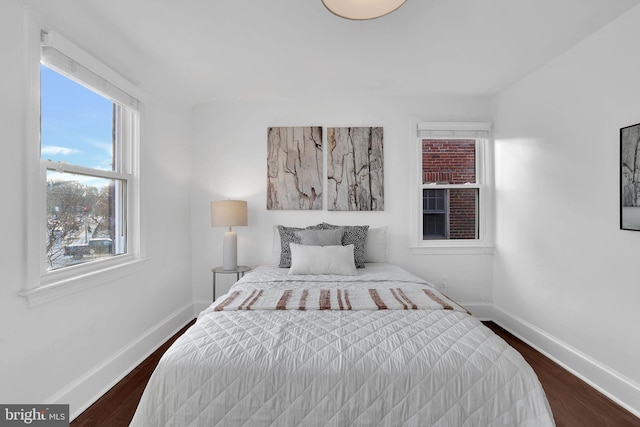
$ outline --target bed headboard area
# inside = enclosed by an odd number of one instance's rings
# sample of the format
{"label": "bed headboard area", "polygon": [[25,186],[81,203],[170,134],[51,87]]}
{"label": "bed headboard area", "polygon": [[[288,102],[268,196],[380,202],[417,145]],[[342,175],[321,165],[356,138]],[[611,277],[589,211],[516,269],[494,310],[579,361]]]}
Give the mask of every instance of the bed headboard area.
{"label": "bed headboard area", "polygon": [[[363,267],[364,263],[387,262],[386,252],[387,242],[387,226],[371,227],[367,225],[357,226],[341,226],[324,223],[302,227],[289,227],[281,225],[273,225],[271,264],[286,268],[290,266],[290,250],[289,243],[295,243],[314,246],[343,245],[354,244],[354,260],[357,266]],[[335,240],[336,236],[340,237],[339,243]]]}

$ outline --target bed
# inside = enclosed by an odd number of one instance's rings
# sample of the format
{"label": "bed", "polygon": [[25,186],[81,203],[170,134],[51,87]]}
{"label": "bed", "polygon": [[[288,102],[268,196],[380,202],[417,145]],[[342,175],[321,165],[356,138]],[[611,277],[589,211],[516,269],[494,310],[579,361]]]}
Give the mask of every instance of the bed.
{"label": "bed", "polygon": [[162,357],[147,386],[130,426],[527,426],[554,426],[553,417],[543,390],[533,370],[517,352],[459,305],[423,280],[395,265],[384,263],[367,263],[352,274],[291,274],[295,267],[261,266],[248,273],[198,316],[196,323],[181,336]]}

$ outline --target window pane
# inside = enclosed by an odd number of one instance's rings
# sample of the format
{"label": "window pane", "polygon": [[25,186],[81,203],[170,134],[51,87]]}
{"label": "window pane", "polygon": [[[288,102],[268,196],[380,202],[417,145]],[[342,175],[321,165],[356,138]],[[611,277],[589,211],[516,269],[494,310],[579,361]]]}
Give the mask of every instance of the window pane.
{"label": "window pane", "polygon": [[111,101],[52,70],[42,64],[40,68],[41,80],[41,159],[46,160],[59,161],[100,170],[114,170],[114,105]]}
{"label": "window pane", "polygon": [[476,143],[475,139],[465,140],[424,139],[422,142],[422,177],[423,183],[457,184],[476,183]]}
{"label": "window pane", "polygon": [[449,239],[478,239],[477,211],[478,201],[478,189],[451,189],[449,192],[449,220],[450,226]]}
{"label": "window pane", "polygon": [[423,189],[423,240],[444,239],[478,239],[478,207],[479,189]]}
{"label": "window pane", "polygon": [[427,240],[432,239],[446,239],[446,218],[445,214],[425,214],[423,218],[423,239]]}
{"label": "window pane", "polygon": [[119,237],[124,220],[114,212],[125,211],[121,203],[125,181],[101,178],[47,170],[47,210],[46,247],[47,269],[51,270],[101,259],[124,253],[125,247],[124,237]]}
{"label": "window pane", "polygon": [[423,240],[436,239],[444,239],[448,238],[447,228],[446,201],[448,190],[442,189],[423,189]]}
{"label": "window pane", "polygon": [[446,190],[437,189],[439,190],[424,189],[423,192],[423,208],[425,213],[445,213]]}

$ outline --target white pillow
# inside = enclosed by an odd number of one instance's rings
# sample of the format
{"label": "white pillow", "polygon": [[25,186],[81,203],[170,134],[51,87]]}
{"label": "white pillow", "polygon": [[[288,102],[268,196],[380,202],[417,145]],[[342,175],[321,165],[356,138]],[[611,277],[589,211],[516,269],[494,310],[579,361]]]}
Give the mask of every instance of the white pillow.
{"label": "white pillow", "polygon": [[[280,264],[282,247],[281,241],[281,237],[279,232],[278,225],[274,225],[272,229],[272,248],[271,265],[277,266]],[[331,245],[341,245],[341,237],[343,232],[343,228],[332,230],[333,233],[339,233],[339,239],[334,242],[336,243],[331,243]],[[320,245],[316,242],[310,243],[306,243],[303,238],[302,244],[309,244]],[[317,231],[315,230],[305,230],[307,229],[297,231],[296,234],[303,231]],[[319,231],[330,231],[328,230],[316,230]],[[329,244],[322,244],[323,247]],[[302,239],[302,235],[298,237]]]}
{"label": "white pillow", "polygon": [[[364,262],[387,262],[386,253],[387,240],[386,238],[388,226],[382,226],[384,227],[369,228],[367,234],[364,251]],[[273,225],[272,242],[272,265],[279,265],[280,261],[281,245],[281,241],[277,225]]]}
{"label": "white pillow", "polygon": [[291,265],[288,274],[292,275],[299,274],[324,274],[347,275],[357,275],[354,259],[354,244],[342,246],[310,246],[290,243],[291,253]]}
{"label": "white pillow", "polygon": [[368,230],[367,236],[364,247],[364,262],[386,262],[386,251],[387,241],[386,236],[387,232],[387,228],[385,225],[384,227],[370,228]]}

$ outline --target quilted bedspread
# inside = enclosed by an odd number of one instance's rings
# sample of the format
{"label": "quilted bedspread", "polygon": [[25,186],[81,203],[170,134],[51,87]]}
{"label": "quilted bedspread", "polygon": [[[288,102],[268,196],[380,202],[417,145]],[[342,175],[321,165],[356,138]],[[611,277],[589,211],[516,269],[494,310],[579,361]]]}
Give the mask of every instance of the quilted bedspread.
{"label": "quilted bedspread", "polygon": [[[370,426],[553,426],[554,422],[546,397],[534,372],[518,352],[469,314],[453,309],[317,309],[295,310],[257,309],[215,310],[216,302],[198,317],[197,321],[164,355],[149,381],[132,422],[132,426]],[[370,289],[433,289],[423,281],[398,267],[385,265],[368,265],[356,276],[289,276],[286,269],[261,267],[246,275],[226,294],[217,299],[217,304],[236,291],[312,289],[345,290]]]}

